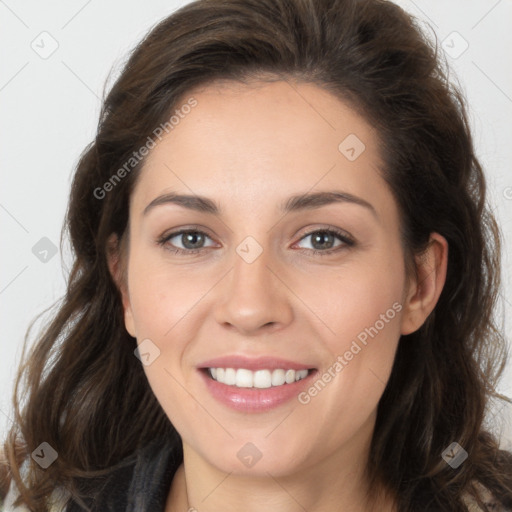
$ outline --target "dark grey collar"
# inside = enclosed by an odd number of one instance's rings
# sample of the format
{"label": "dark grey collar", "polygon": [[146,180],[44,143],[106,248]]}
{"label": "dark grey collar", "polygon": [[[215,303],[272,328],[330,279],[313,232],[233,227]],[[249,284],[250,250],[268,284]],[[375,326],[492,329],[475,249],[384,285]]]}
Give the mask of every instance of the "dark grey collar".
{"label": "dark grey collar", "polygon": [[[113,471],[111,475],[102,479],[86,482],[80,485],[85,496],[84,501],[89,508],[91,512],[164,512],[167,498],[173,477],[183,459],[181,440],[177,435],[171,438],[159,438],[149,443],[128,459],[126,465]],[[66,512],[82,512],[86,510],[74,500],[66,507]]]}

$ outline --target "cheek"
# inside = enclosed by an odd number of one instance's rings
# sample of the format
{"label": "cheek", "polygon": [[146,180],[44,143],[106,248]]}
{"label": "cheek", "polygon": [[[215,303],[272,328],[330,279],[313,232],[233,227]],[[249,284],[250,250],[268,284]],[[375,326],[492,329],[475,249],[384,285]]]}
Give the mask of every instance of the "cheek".
{"label": "cheek", "polygon": [[[187,419],[202,414],[198,404],[186,390],[187,386],[181,367],[187,345],[194,335],[187,321],[192,312],[193,307],[207,291],[205,283],[186,270],[169,272],[169,268],[142,251],[138,255],[135,251],[131,254],[128,277],[130,296],[130,302],[136,330],[138,343],[150,341],[155,345],[150,345],[151,363],[142,366],[153,392],[172,423],[179,431],[186,431],[190,426]],[[178,402],[180,407],[175,407]]]}
{"label": "cheek", "polygon": [[376,336],[394,339],[399,333],[399,325],[401,316],[404,279],[404,270],[398,256],[393,263],[393,257],[386,255],[379,257],[375,257],[370,261],[363,261],[324,275],[317,274],[306,281],[303,290],[303,295],[307,300],[308,305],[317,315],[327,328],[325,340],[331,353],[338,354],[350,349],[352,341],[358,339],[362,344]]}
{"label": "cheek", "polygon": [[329,410],[333,412],[332,420],[339,431],[351,431],[352,426],[362,424],[375,410],[391,373],[400,334],[402,304],[403,270],[400,264],[395,264],[392,272],[390,264],[380,264],[371,268],[367,267],[361,272],[355,271],[339,280],[337,290],[328,295],[331,313],[329,321],[334,333],[326,339],[327,348],[331,356],[317,379],[302,398],[302,403],[309,402],[320,415],[320,410]]}
{"label": "cheek", "polygon": [[129,280],[130,302],[138,337],[148,337],[162,342],[170,336],[175,326],[180,322],[207,291],[206,283],[199,278],[197,274],[184,268],[177,268],[170,272],[168,265],[154,259],[146,258],[141,255],[136,255],[131,259],[129,271]]}

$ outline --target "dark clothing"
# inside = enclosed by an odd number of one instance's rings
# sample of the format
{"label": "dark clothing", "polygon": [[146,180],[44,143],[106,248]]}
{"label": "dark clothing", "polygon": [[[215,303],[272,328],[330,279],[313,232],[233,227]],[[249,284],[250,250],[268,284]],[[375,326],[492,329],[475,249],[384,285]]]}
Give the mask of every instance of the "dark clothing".
{"label": "dark clothing", "polygon": [[[173,477],[183,460],[181,441],[177,435],[172,439],[156,439],[127,459],[124,467],[115,470],[107,477],[86,482],[80,486],[83,494],[88,497],[83,500],[92,512],[164,512]],[[429,489],[417,495],[416,503],[411,509],[423,512],[445,512],[446,509],[432,504],[433,500],[433,491]],[[82,512],[86,510],[74,500],[66,507],[66,512]],[[469,511],[482,510],[475,506],[468,506]],[[502,508],[498,507],[492,510],[507,512]]]}
{"label": "dark clothing", "polygon": [[[181,441],[177,439],[170,440],[162,439],[156,439],[137,452],[136,456],[129,458],[126,467],[115,470],[109,477],[105,477],[99,485],[96,479],[94,486],[84,483],[82,487],[87,495],[87,488],[95,493],[95,498],[87,498],[83,500],[92,512],[163,512],[174,474],[182,462],[182,454]],[[66,512],[84,512],[84,508],[74,500],[66,507]]]}

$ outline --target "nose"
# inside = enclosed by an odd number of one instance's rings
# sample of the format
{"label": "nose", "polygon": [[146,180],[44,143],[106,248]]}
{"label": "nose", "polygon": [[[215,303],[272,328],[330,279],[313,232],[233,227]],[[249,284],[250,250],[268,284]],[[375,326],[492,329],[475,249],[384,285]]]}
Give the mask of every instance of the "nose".
{"label": "nose", "polygon": [[217,291],[215,314],[216,321],[224,327],[234,330],[246,336],[261,335],[263,331],[270,332],[281,329],[292,321],[293,315],[292,305],[290,301],[293,294],[286,284],[286,277],[283,270],[276,261],[271,259],[268,250],[264,250],[253,262],[249,263],[236,253],[234,259],[233,267],[223,280]]}

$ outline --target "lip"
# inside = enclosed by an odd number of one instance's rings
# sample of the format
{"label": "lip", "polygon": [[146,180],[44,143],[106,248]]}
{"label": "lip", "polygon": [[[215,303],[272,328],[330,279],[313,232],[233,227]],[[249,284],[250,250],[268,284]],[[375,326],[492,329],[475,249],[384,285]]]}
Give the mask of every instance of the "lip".
{"label": "lip", "polygon": [[198,369],[215,368],[230,368],[239,369],[241,368],[253,371],[267,369],[271,370],[280,369],[291,369],[296,370],[309,369],[307,370],[314,369],[312,365],[305,364],[297,362],[269,356],[251,357],[236,355],[230,355],[208,360],[198,365]]}
{"label": "lip", "polygon": [[[310,365],[269,356],[254,358],[250,358],[242,356],[225,356],[206,361],[197,366],[198,372],[204,383],[207,390],[212,397],[225,406],[236,411],[247,413],[262,413],[272,410],[296,398],[302,390],[311,385],[312,378],[319,372]],[[267,388],[240,388],[218,382],[209,375],[208,368],[243,368],[253,371],[265,369],[272,370],[279,369],[310,370],[309,374],[304,379],[288,384]]]}

